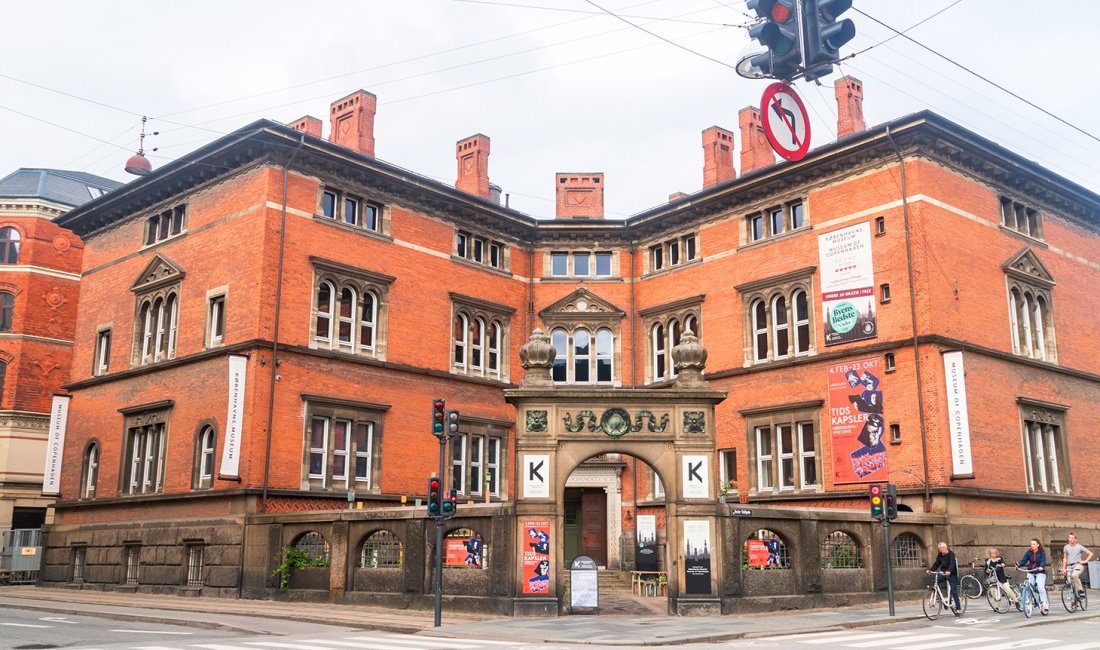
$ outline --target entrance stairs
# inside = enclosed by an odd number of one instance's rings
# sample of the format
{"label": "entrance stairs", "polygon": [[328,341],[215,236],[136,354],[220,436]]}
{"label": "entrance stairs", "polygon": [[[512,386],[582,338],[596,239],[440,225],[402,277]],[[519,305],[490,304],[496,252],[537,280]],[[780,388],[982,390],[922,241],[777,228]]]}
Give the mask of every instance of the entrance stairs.
{"label": "entrance stairs", "polygon": [[[667,598],[663,597],[647,597],[632,593],[632,579],[630,571],[600,570],[598,574],[599,602],[599,613],[603,615],[646,616],[658,615],[663,616],[668,614]],[[569,571],[565,570],[563,577],[563,586],[566,606],[569,604]]]}

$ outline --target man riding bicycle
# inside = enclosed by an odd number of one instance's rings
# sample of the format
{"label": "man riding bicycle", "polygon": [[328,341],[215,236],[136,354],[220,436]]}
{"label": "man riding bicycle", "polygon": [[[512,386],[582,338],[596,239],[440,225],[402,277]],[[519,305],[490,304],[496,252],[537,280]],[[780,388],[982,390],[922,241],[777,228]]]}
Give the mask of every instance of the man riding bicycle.
{"label": "man riding bicycle", "polygon": [[943,575],[936,575],[937,584],[943,580],[947,581],[952,599],[954,616],[961,616],[961,607],[959,599],[959,588],[958,565],[954,552],[949,550],[946,542],[939,542],[938,547],[938,554],[935,561],[925,573],[930,574],[936,571],[943,571]]}
{"label": "man riding bicycle", "polygon": [[[1084,595],[1084,590],[1080,578],[1085,566],[1094,556],[1093,552],[1077,542],[1077,535],[1071,532],[1068,536],[1068,542],[1063,549],[1062,572],[1072,578],[1072,587],[1078,595]],[[1067,564],[1070,568],[1067,574]]]}

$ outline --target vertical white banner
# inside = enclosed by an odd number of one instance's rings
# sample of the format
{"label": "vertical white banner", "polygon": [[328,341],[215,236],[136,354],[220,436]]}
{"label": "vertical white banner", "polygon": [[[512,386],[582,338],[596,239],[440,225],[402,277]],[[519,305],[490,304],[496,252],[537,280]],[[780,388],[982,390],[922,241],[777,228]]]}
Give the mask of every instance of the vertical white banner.
{"label": "vertical white banner", "polygon": [[52,402],[43,476],[42,494],[47,495],[59,495],[65,435],[66,431],[68,408],[70,397],[66,396],[54,396]]}
{"label": "vertical white banner", "polygon": [[704,455],[683,455],[682,460],[683,487],[682,492],[684,498],[690,498],[705,499],[709,498],[708,482],[709,478],[708,457]]}
{"label": "vertical white banner", "polygon": [[522,466],[523,475],[522,480],[524,488],[523,494],[525,498],[550,498],[550,487],[549,483],[550,471],[549,455],[529,455],[525,454]]}
{"label": "vertical white banner", "polygon": [[952,462],[952,472],[954,476],[973,475],[973,470],[965,379],[965,372],[962,351],[954,351],[943,354],[944,361]]}
{"label": "vertical white banner", "polygon": [[229,358],[228,393],[227,397],[228,405],[224,444],[219,475],[234,477],[239,476],[239,460],[241,444],[247,357],[232,354]]}

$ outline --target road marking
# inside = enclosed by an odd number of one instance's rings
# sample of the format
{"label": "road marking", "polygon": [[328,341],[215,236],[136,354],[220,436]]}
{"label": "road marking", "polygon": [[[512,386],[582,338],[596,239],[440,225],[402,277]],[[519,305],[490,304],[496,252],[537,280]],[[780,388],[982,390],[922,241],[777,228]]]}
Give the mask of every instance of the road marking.
{"label": "road marking", "polygon": [[[867,640],[869,637],[868,633],[865,632],[847,636],[808,640],[804,643],[813,644],[826,644],[838,642],[855,641]],[[887,632],[885,633],[877,633],[873,636],[878,639],[885,639],[889,637],[907,637],[912,636],[912,632]]]}
{"label": "road marking", "polygon": [[464,648],[476,648],[486,645],[496,645],[513,646],[517,643],[504,641],[493,641],[477,639],[458,639],[446,637],[437,637],[429,635],[405,636],[393,634],[387,634],[382,637],[388,641],[396,643],[417,644],[423,644],[422,638],[432,639],[434,644],[457,649]]}
{"label": "road marking", "polygon": [[780,636],[771,636],[759,637],[759,640],[777,641],[778,640],[802,640],[841,636],[851,634],[851,630],[844,630],[803,634],[792,634]]}
{"label": "road marking", "polygon": [[1059,641],[1054,639],[1019,639],[1000,644],[994,645],[982,646],[982,650],[1010,650],[1018,648],[1023,648],[1054,643],[1059,643]]}
{"label": "road marking", "polygon": [[52,625],[25,624],[19,623],[0,623],[0,625],[7,626],[17,627],[38,628],[52,628]]}
{"label": "road marking", "polygon": [[333,645],[344,647],[349,647],[362,648],[370,650],[389,650],[394,646],[377,643],[357,642],[343,641],[309,639],[311,640],[304,640],[305,643],[315,643]]}
{"label": "road marking", "polygon": [[108,631],[123,633],[146,634],[180,635],[192,635],[192,632],[168,631],[146,630],[122,629],[112,629]]}
{"label": "road marking", "polygon": [[242,646],[225,645],[217,644],[192,644],[192,648],[193,647],[205,648],[209,650],[244,650]]}
{"label": "road marking", "polygon": [[134,646],[129,650],[178,650],[180,649],[170,647],[162,646]]}
{"label": "road marking", "polygon": [[[495,640],[475,639],[464,639],[468,641],[475,642],[479,645],[477,646],[490,645],[496,645],[514,647],[521,644],[519,642]],[[434,639],[438,639],[442,637],[435,637],[431,635],[417,635]],[[393,638],[394,635],[387,635]],[[455,639],[453,640],[457,641],[460,639]]]}
{"label": "road marking", "polygon": [[[954,640],[949,641],[944,641],[933,643],[908,646],[905,650],[932,650],[932,649],[958,645],[960,641]],[[1002,640],[1004,637],[993,636],[995,637],[969,637],[965,639],[965,644],[971,644]]]}
{"label": "road marking", "polygon": [[1067,645],[1063,645],[1059,646],[1058,650],[1087,650],[1096,648],[1100,648],[1100,643],[1081,643],[1079,644]]}
{"label": "road marking", "polygon": [[324,646],[314,645],[310,645],[302,643],[289,643],[262,641],[250,641],[245,643],[251,646],[257,646],[279,648],[285,648],[291,650],[332,650]]}
{"label": "road marking", "polygon": [[961,636],[957,634],[944,633],[932,634],[912,633],[907,637],[900,637],[882,638],[877,634],[875,640],[863,642],[847,644],[847,647],[858,648],[884,646],[918,640],[944,638],[955,638]]}
{"label": "road marking", "polygon": [[69,624],[80,624],[76,621],[65,620],[67,619],[64,617],[40,617],[38,620]]}

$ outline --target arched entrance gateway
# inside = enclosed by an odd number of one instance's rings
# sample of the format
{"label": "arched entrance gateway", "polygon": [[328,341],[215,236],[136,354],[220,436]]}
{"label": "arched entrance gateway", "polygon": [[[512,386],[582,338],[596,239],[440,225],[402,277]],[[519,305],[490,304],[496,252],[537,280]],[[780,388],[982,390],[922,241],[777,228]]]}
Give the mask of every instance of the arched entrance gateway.
{"label": "arched entrance gateway", "polygon": [[[668,613],[682,615],[720,615],[719,587],[722,583],[723,549],[719,539],[719,517],[715,464],[715,406],[727,397],[725,392],[710,390],[702,375],[707,353],[692,332],[685,332],[679,345],[671,351],[678,377],[670,388],[638,389],[556,386],[550,378],[555,352],[548,336],[537,329],[519,353],[526,372],[520,388],[506,391],[506,399],[516,407],[516,510],[514,566],[514,614],[519,615],[557,615],[565,610],[563,574],[578,543],[563,544],[574,522],[577,489],[597,497],[607,481],[607,473],[578,471],[586,460],[625,453],[647,463],[664,487]],[[617,489],[604,490],[612,502],[601,507],[617,513]],[[608,515],[606,519],[614,526],[616,517]],[[592,504],[598,515],[601,505]]]}

